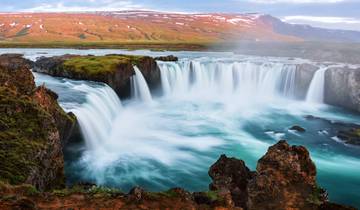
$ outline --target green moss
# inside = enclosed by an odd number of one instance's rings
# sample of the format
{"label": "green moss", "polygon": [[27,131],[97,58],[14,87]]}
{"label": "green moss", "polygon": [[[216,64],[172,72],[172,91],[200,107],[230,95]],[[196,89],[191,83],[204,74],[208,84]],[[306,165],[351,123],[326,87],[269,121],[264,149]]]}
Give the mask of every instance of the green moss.
{"label": "green moss", "polygon": [[81,56],[72,58],[65,61],[63,65],[64,69],[65,70],[73,73],[86,75],[93,76],[106,75],[110,73],[114,73],[118,65],[131,63],[131,64],[135,65],[139,63],[143,57],[141,56],[116,55],[110,55],[108,56]]}
{"label": "green moss", "polygon": [[205,192],[206,196],[212,201],[215,201],[219,199],[218,197],[218,193],[215,191],[207,191],[209,192]]}
{"label": "green moss", "polygon": [[29,97],[25,96],[20,96],[9,89],[0,87],[0,171],[0,180],[13,184],[20,184],[26,181],[26,179],[29,175],[32,168],[41,164],[38,155],[46,146],[49,132],[56,127],[52,122],[50,115],[37,104]]}
{"label": "green moss", "polygon": [[320,206],[323,202],[321,198],[322,198],[322,194],[324,191],[322,188],[317,186],[310,195],[307,199],[308,202],[317,206]]}

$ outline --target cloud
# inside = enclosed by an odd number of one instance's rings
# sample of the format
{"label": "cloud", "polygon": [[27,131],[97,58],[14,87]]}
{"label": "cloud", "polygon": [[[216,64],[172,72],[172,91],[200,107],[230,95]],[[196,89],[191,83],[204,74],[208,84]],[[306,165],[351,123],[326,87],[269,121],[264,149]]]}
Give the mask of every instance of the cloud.
{"label": "cloud", "polygon": [[345,24],[360,24],[360,19],[353,18],[349,17],[330,17],[312,16],[287,16],[282,19],[287,22],[303,21],[314,22],[318,22],[332,24],[342,23]]}
{"label": "cloud", "polygon": [[282,18],[283,21],[294,24],[305,24],[314,26],[319,27],[333,29],[355,30],[359,31],[360,27],[360,18],[346,17],[324,16],[286,16]]}
{"label": "cloud", "polygon": [[265,4],[278,4],[282,3],[293,4],[318,4],[335,3],[339,3],[347,1],[345,0],[248,0],[249,2]]}
{"label": "cloud", "polygon": [[140,9],[144,9],[143,5],[137,4],[136,5],[133,1],[127,0],[75,0],[73,1],[64,0],[54,2],[56,1],[39,2],[35,3],[30,7],[20,10],[26,12],[53,12],[74,11],[110,11],[127,10]]}

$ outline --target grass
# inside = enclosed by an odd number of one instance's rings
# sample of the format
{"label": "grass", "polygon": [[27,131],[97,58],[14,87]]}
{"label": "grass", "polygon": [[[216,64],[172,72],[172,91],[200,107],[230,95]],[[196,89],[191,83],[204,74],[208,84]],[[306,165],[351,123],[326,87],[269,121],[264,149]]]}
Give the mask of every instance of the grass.
{"label": "grass", "polygon": [[124,194],[121,190],[113,188],[111,188],[100,186],[92,186],[91,188],[87,189],[84,188],[84,187],[77,185],[74,186],[70,188],[66,188],[59,190],[54,190],[52,193],[57,196],[61,197],[65,197],[70,195],[72,194],[79,193],[86,194],[90,196],[101,197],[115,197],[119,195],[123,195]]}
{"label": "grass", "polygon": [[161,41],[127,41],[123,42],[109,41],[86,41],[86,39],[82,39],[78,41],[59,41],[31,42],[9,41],[0,41],[0,48],[66,48],[89,49],[127,49],[131,50],[142,49],[147,49],[157,51],[172,51],[187,50],[191,51],[206,50],[215,43],[211,42],[179,42],[171,41],[167,42]]}
{"label": "grass", "polygon": [[106,75],[110,73],[114,73],[118,65],[132,63],[130,64],[135,65],[144,57],[140,56],[130,56],[115,55],[111,56],[82,56],[76,57],[69,59],[64,62],[63,67],[65,71],[69,71],[73,73],[85,75],[92,77],[93,76]]}

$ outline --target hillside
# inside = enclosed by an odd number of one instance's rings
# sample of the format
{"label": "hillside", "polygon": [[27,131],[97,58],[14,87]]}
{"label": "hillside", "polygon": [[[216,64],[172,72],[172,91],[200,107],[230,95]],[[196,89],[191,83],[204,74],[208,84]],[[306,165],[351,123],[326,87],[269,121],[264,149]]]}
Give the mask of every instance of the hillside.
{"label": "hillside", "polygon": [[287,42],[310,41],[346,41],[353,42],[360,41],[360,32],[342,31],[315,28],[308,26],[288,24],[278,19],[268,15],[252,14],[187,14],[165,13],[146,11],[124,11],[120,12],[98,12],[76,13],[0,13],[0,41],[2,45],[18,43],[34,45],[44,43],[83,43],[112,43],[116,44],[121,43],[142,43],[147,44],[152,43],[181,44],[208,44],[222,42],[253,41],[257,42],[274,41]]}

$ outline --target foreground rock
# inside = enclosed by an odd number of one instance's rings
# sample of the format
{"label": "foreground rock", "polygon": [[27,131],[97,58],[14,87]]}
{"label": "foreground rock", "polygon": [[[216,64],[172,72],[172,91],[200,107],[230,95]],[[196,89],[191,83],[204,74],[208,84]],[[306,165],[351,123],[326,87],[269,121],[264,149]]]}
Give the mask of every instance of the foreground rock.
{"label": "foreground rock", "polygon": [[64,179],[62,145],[67,140],[75,121],[74,116],[68,115],[61,109],[56,100],[57,95],[44,87],[35,88],[34,78],[30,71],[31,63],[20,56],[22,55],[2,55],[0,58],[0,163],[0,180],[14,184],[28,183],[40,190],[46,190],[64,186]]}
{"label": "foreground rock", "polygon": [[104,188],[93,185],[81,185],[45,193],[39,192],[30,185],[21,185],[13,186],[0,182],[0,208],[5,210],[17,208],[36,209],[97,209],[101,208],[112,209],[206,209],[271,210],[355,210],[354,208],[328,202],[326,192],[317,186],[316,179],[316,169],[306,148],[301,146],[290,146],[285,141],[281,141],[269,148],[267,153],[259,160],[256,171],[250,171],[242,160],[227,157],[223,154],[218,161],[210,167],[209,174],[213,181],[209,187],[211,191],[191,193],[181,188],[174,188],[164,192],[147,192],[139,187],[134,187],[127,195],[115,189]]}
{"label": "foreground rock", "polygon": [[87,80],[99,82],[104,82],[114,89],[117,94],[122,97],[126,97],[130,95],[130,79],[135,74],[133,66],[136,65],[140,70],[150,87],[155,87],[160,84],[160,71],[154,59],[147,56],[135,56],[111,54],[112,55],[100,56],[94,56],[90,55],[86,56],[72,55],[67,55],[51,57],[42,57],[36,61],[33,71],[48,74],[53,76],[62,77],[78,80]]}

